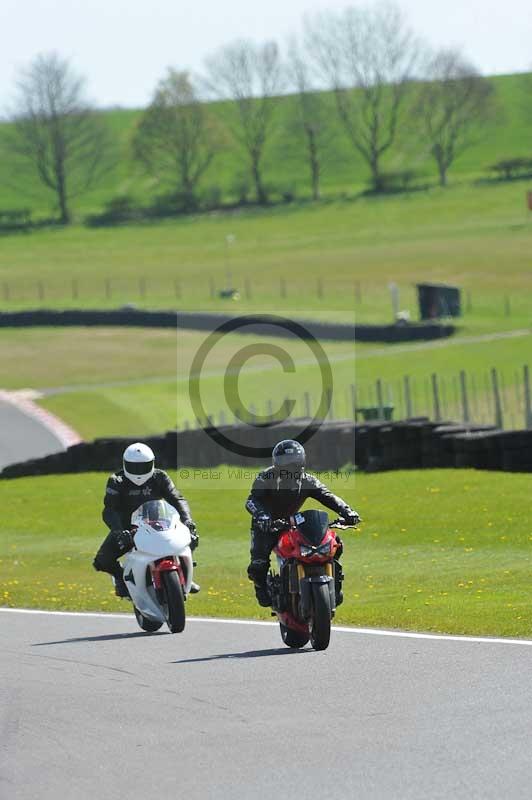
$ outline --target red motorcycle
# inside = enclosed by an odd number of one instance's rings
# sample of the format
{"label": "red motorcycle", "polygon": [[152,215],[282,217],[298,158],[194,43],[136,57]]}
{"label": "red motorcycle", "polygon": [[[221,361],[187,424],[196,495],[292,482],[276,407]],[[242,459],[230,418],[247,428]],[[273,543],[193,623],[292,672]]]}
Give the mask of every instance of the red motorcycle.
{"label": "red motorcycle", "polygon": [[279,574],[269,573],[268,584],[272,599],[272,616],[278,617],[283,643],[292,648],[301,648],[310,641],[314,650],[325,650],[330,642],[331,624],[336,608],[343,600],[342,591],[343,574],[337,558],[342,554],[342,544],[334,530],[355,527],[339,519],[329,524],[327,511],[310,510],[296,514],[288,520],[276,520],[273,529],[279,533],[278,543],[274,549],[278,560]]}

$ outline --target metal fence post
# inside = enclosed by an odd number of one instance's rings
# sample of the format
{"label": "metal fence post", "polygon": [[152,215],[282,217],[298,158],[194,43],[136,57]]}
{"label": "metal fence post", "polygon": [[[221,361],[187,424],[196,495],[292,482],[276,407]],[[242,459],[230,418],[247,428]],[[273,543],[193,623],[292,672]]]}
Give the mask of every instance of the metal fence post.
{"label": "metal fence post", "polygon": [[527,429],[532,428],[532,414],[531,399],[530,378],[528,365],[525,365],[523,369],[524,395],[524,401],[525,407],[524,411],[525,421],[525,426]]}
{"label": "metal fence post", "polygon": [[384,421],[384,411],[383,392],[382,381],[380,378],[376,380],[376,390],[377,402],[379,413],[379,419]]}
{"label": "metal fence post", "polygon": [[500,392],[499,387],[498,374],[496,368],[491,368],[491,380],[494,400],[495,422],[496,426],[501,429],[504,427],[503,422],[503,416]]}
{"label": "metal fence post", "polygon": [[351,384],[350,386],[351,398],[351,403],[352,419],[356,421],[356,388],[355,384]]}
{"label": "metal fence post", "polygon": [[467,389],[467,382],[465,370],[461,370],[459,375],[460,381],[461,396],[462,412],[462,418],[464,423],[470,423],[470,415],[468,398]]}
{"label": "metal fence post", "polygon": [[433,400],[434,417],[436,422],[440,422],[442,418],[441,417],[441,409],[439,392],[438,379],[437,374],[433,373],[431,377]]}
{"label": "metal fence post", "polygon": [[327,404],[328,411],[327,415],[327,419],[332,420],[334,419],[333,395],[333,391],[331,387],[326,388]]}

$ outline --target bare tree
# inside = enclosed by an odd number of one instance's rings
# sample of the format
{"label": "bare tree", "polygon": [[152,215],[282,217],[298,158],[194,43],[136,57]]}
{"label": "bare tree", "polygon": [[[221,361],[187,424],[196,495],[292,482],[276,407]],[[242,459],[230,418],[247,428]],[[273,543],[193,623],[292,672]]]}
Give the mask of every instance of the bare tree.
{"label": "bare tree", "polygon": [[172,180],[183,197],[185,207],[190,210],[198,205],[196,196],[198,183],[212,162],[219,144],[220,139],[216,132],[213,119],[206,106],[201,101],[188,73],[170,69],[166,77],[159,82],[150,105],[140,120],[133,142],[135,155],[144,164],[148,171],[157,176]]}
{"label": "bare tree", "polygon": [[222,107],[234,136],[246,152],[258,202],[264,205],[268,200],[262,174],[262,164],[265,148],[273,128],[276,100],[282,85],[282,73],[278,46],[272,41],[259,46],[249,41],[241,40],[225,47],[207,61],[207,83],[210,88],[219,98],[232,100],[233,104],[228,104]]}
{"label": "bare tree", "polygon": [[430,57],[426,72],[427,81],[421,84],[417,103],[415,109],[415,119],[419,119],[432,156],[436,162],[441,186],[447,185],[447,173],[454,160],[469,147],[477,141],[481,130],[481,124],[491,116],[493,109],[494,90],[490,81],[481,76],[475,68],[465,60],[457,50],[443,50]]}
{"label": "bare tree", "polygon": [[42,184],[55,193],[62,223],[67,225],[71,220],[70,200],[74,197],[89,189],[110,166],[111,148],[107,130],[99,114],[89,104],[84,96],[84,80],[74,73],[68,61],[62,59],[55,53],[39,55],[22,73],[17,85],[15,98],[10,118],[13,124],[4,140],[4,145],[15,157],[19,166],[28,168]]}
{"label": "bare tree", "polygon": [[296,42],[291,41],[288,62],[288,73],[291,86],[295,91],[294,117],[291,121],[291,127],[304,136],[310,175],[313,200],[318,200],[320,196],[320,181],[323,169],[323,164],[331,138],[330,110],[324,99],[323,94],[317,91],[313,82],[312,73],[308,60],[304,56]]}
{"label": "bare tree", "polygon": [[410,87],[418,50],[418,45],[399,8],[387,1],[376,5],[358,8],[351,7],[339,14],[323,14],[307,22],[306,31],[307,51],[312,54],[318,69],[326,83],[334,92],[338,113],[352,144],[370,168],[374,190],[381,189],[381,160],[394,143],[400,121],[400,116]]}

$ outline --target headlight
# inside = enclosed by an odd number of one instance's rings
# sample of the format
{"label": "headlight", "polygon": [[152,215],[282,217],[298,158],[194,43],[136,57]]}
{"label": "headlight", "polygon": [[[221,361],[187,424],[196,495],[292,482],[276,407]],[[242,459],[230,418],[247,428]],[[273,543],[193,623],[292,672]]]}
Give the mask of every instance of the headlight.
{"label": "headlight", "polygon": [[310,546],[300,545],[300,552],[303,557],[308,557],[314,555],[326,555],[330,554],[331,550],[331,543],[332,542],[328,541],[318,547],[314,546]]}

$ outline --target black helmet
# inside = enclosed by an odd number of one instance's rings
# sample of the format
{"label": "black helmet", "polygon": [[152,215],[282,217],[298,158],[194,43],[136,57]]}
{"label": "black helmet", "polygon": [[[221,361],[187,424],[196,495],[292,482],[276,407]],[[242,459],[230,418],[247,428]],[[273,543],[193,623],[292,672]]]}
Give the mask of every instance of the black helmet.
{"label": "black helmet", "polygon": [[303,472],[305,465],[305,451],[302,445],[298,442],[294,440],[283,440],[274,447],[272,454],[273,466],[279,469],[298,472]]}

